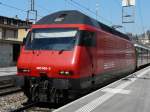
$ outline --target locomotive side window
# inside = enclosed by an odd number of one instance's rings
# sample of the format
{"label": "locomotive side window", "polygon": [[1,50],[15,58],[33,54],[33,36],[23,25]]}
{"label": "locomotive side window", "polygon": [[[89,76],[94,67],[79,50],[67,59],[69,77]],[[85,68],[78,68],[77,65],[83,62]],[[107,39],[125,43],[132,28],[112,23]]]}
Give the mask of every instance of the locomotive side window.
{"label": "locomotive side window", "polygon": [[26,42],[25,45],[27,49],[30,45],[31,43],[31,32],[28,32],[27,36],[26,37]]}
{"label": "locomotive side window", "polygon": [[94,32],[86,31],[81,31],[79,42],[79,45],[88,47],[92,47],[96,46],[96,40],[95,33]]}

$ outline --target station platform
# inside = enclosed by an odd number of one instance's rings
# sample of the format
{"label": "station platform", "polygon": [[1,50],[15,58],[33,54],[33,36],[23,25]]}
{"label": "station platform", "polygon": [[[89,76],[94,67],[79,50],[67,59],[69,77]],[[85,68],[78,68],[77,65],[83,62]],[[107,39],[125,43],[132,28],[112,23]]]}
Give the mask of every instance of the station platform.
{"label": "station platform", "polygon": [[128,76],[113,83],[94,92],[87,95],[68,104],[53,111],[54,112],[150,112],[150,67],[147,67],[143,69]]}
{"label": "station platform", "polygon": [[0,85],[2,83],[3,85],[3,82],[8,82],[13,80],[14,81],[15,81],[17,76],[16,77],[17,69],[14,65],[14,67],[7,67],[3,68],[5,67],[1,68],[0,69]]}
{"label": "station platform", "polygon": [[5,67],[1,68],[0,69],[0,77],[3,76],[16,75],[17,71],[17,69],[14,65],[14,67],[7,67],[3,68]]}

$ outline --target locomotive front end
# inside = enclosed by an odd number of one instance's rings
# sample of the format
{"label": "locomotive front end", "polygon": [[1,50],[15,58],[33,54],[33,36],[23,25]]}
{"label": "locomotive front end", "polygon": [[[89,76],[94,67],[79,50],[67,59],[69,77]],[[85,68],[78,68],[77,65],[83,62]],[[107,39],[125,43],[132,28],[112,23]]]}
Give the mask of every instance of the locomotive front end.
{"label": "locomotive front end", "polygon": [[60,95],[59,96],[63,96],[64,92],[62,91],[69,89],[73,87],[74,81],[71,80],[75,79],[74,80],[79,77],[77,70],[77,62],[76,60],[79,54],[79,51],[76,45],[78,36],[79,34],[77,29],[71,28],[34,28],[28,33],[24,47],[22,49],[18,62],[18,75],[20,76],[24,76],[25,82],[24,91],[30,100],[35,101],[35,100],[42,101],[51,101],[57,98],[52,98],[57,96],[56,93]]}

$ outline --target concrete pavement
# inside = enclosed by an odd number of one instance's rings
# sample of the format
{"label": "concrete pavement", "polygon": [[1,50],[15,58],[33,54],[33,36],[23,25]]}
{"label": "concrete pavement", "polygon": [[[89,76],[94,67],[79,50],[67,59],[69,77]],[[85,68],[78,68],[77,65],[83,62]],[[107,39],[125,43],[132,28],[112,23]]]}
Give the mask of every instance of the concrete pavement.
{"label": "concrete pavement", "polygon": [[150,71],[150,67],[147,67],[127,77],[113,83],[90,94],[83,97],[60,108],[52,112],[150,112]]}
{"label": "concrete pavement", "polygon": [[17,71],[17,68],[15,67],[8,67],[4,68],[0,68],[0,77],[3,76],[16,75]]}

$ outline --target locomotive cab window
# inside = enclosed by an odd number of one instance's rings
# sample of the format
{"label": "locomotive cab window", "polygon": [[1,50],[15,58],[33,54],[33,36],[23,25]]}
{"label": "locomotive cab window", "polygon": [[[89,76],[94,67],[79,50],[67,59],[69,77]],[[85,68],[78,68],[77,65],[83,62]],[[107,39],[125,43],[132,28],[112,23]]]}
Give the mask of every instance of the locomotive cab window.
{"label": "locomotive cab window", "polygon": [[27,43],[26,44],[25,48],[29,50],[31,49],[32,50],[59,50],[57,51],[62,50],[72,50],[74,47],[76,42],[76,38],[78,31],[77,29],[35,29],[33,30],[32,30],[30,35],[28,35]]}
{"label": "locomotive cab window", "polygon": [[96,46],[96,40],[95,33],[94,32],[86,31],[81,31],[79,42],[79,46],[80,45],[88,47],[92,47]]}

